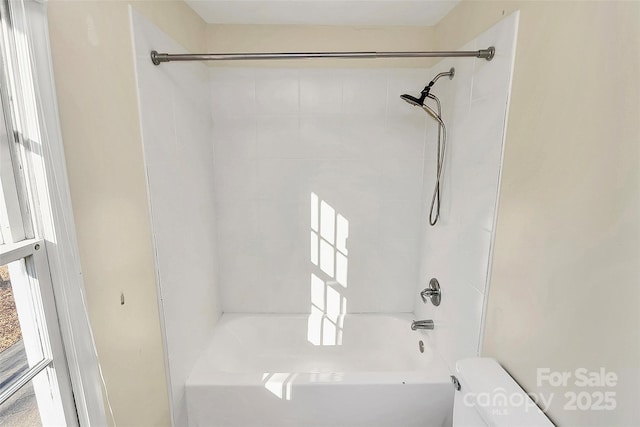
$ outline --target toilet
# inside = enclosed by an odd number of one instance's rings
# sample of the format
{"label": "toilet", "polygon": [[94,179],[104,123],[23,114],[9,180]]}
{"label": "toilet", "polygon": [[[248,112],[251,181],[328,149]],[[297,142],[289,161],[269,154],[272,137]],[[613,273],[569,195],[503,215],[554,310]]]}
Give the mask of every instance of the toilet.
{"label": "toilet", "polygon": [[537,427],[554,425],[535,404],[533,400],[493,358],[471,358],[461,360],[456,363],[456,372],[452,379],[456,388],[453,415],[453,427],[459,427],[500,426]]}

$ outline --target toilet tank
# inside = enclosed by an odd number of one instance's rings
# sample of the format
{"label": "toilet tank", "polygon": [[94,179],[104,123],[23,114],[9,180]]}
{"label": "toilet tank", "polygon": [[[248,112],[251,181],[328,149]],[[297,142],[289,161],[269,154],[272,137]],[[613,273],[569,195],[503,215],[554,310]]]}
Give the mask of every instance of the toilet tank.
{"label": "toilet tank", "polygon": [[460,385],[460,390],[456,391],[454,404],[453,427],[503,426],[542,427],[554,425],[535,404],[535,403],[505,370],[493,358],[472,358],[460,360],[456,364],[456,377]]}

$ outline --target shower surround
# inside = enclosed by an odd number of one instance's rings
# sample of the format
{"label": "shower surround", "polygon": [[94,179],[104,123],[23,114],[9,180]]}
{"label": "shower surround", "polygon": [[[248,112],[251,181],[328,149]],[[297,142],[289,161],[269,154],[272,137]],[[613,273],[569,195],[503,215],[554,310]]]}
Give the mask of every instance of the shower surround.
{"label": "shower surround", "polygon": [[422,166],[427,119],[424,115],[400,105],[396,93],[422,85],[428,73],[423,70],[382,69],[310,69],[212,68],[211,89],[216,204],[218,224],[219,262],[219,274],[224,311],[239,313],[311,313],[313,287],[319,282],[345,300],[344,312],[408,312],[413,310],[413,288],[417,277]]}
{"label": "shower surround", "polygon": [[[451,82],[439,81],[435,89],[442,102],[444,119],[448,128],[447,150],[443,172],[441,195],[442,201],[440,220],[435,227],[429,227],[426,219],[420,223],[421,247],[419,280],[413,294],[417,296],[433,276],[438,279],[442,290],[442,302],[437,308],[414,297],[414,312],[419,319],[433,319],[437,327],[429,335],[452,371],[457,360],[480,354],[481,348],[485,306],[489,289],[490,269],[496,219],[503,151],[519,14],[515,12],[462,47],[461,50],[474,49],[487,43],[496,46],[496,54],[492,61],[456,59],[444,59],[433,70],[442,71],[454,66],[457,73]],[[424,174],[422,217],[428,218],[431,193],[435,180],[435,159],[428,154],[436,152],[436,137],[427,138]],[[437,128],[433,124],[429,131],[435,132]]]}
{"label": "shower surround", "polygon": [[149,46],[158,44],[175,49],[182,49],[179,45],[131,8],[139,105],[151,219],[159,298],[172,417],[176,426],[187,426],[187,420],[184,384],[194,364],[206,346],[221,311],[216,258],[214,181],[213,170],[213,148],[210,142],[211,124],[208,90],[208,67],[199,63],[186,63],[160,72],[149,60]]}
{"label": "shower surround", "polygon": [[[369,390],[382,426],[393,408],[376,396],[381,377],[386,384],[416,383],[434,392],[448,385],[449,366],[458,358],[477,355],[485,297],[517,18],[509,17],[464,47],[497,46],[494,61],[468,59],[446,60],[431,69],[374,68],[317,68],[209,67],[200,63],[150,64],[149,51],[185,52],[180,46],[132,10],[138,90],[167,364],[175,425],[187,425],[187,399],[192,425],[204,420],[230,426],[204,403],[209,397],[227,395],[224,405],[239,414],[233,425],[252,425],[240,387],[275,406],[259,406],[266,414],[303,414],[309,399],[278,399],[268,378],[295,377],[289,387],[311,393],[326,404],[346,390]],[[436,123],[422,111],[401,101],[398,95],[417,92],[438,72],[447,70],[455,65],[457,77],[440,81],[434,91],[441,99],[449,135],[443,182],[442,218],[436,227],[428,228],[428,209],[435,172]],[[401,352],[381,359],[374,370],[347,363],[363,351],[379,354],[396,340]],[[418,293],[433,275],[444,287],[441,307],[423,305]],[[410,331],[410,319],[435,319],[435,331]],[[366,336],[381,334],[379,346],[367,344]],[[335,425],[335,420],[314,417],[318,425]],[[265,362],[271,356],[281,360],[277,370]],[[338,388],[323,399],[322,392],[328,384]],[[218,361],[232,359],[240,365],[233,369]],[[249,341],[254,343],[246,356],[240,354]],[[418,340],[423,340],[425,353],[419,353]],[[420,425],[419,415],[406,425]],[[411,407],[419,414],[420,398]],[[447,416],[434,415],[441,422],[448,423]],[[444,415],[451,406],[438,405]]]}

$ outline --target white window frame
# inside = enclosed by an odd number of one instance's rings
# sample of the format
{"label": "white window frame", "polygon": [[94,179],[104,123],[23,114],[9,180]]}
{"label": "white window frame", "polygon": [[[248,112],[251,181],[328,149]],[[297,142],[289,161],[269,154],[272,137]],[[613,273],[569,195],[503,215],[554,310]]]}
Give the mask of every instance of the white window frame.
{"label": "white window frame", "polygon": [[[54,295],[49,273],[45,242],[37,239],[27,239],[19,242],[0,246],[0,265],[5,265],[24,260],[24,270],[16,277],[11,273],[11,282],[20,320],[26,354],[30,367],[0,392],[0,406],[23,387],[32,381],[41,421],[45,425],[61,425],[74,426],[78,423],[69,374],[59,329]],[[23,317],[20,311],[21,303],[30,315]],[[18,299],[18,288],[22,288],[20,293],[28,298],[22,300]]]}
{"label": "white window frame", "polygon": [[[24,243],[26,248],[34,249],[36,244],[41,244],[42,251],[32,251],[35,263],[45,254],[58,321],[75,401],[75,407],[80,425],[107,425],[103,394],[103,383],[87,311],[70,195],[56,101],[46,13],[46,3],[38,0],[2,0],[3,16],[10,14],[13,27],[26,36],[11,43],[12,54],[18,59],[12,78],[32,86],[20,95],[31,98],[18,108],[18,114],[24,114],[23,118],[36,118],[35,123],[31,123],[32,131],[37,133],[41,151],[29,161],[31,200],[29,208],[36,211],[32,234],[26,226],[25,238],[36,237]],[[9,204],[12,211],[1,214],[16,216],[14,201]],[[2,230],[2,235],[15,228],[19,233],[19,227],[11,225],[11,230]],[[19,202],[22,196],[21,191],[16,191]],[[9,192],[1,194],[6,198]]]}

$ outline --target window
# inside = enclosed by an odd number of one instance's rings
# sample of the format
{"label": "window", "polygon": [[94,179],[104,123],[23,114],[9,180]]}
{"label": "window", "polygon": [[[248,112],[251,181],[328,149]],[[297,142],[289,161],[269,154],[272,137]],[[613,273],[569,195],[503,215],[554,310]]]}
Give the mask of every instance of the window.
{"label": "window", "polygon": [[49,201],[42,190],[47,185],[39,114],[34,101],[37,97],[28,36],[13,8],[20,8],[24,19],[24,11],[22,2],[1,1],[0,9],[0,160],[0,425],[78,425],[78,418],[60,328],[47,252],[49,246],[44,238],[45,222],[52,220],[46,214]]}
{"label": "window", "polygon": [[65,425],[64,399],[71,418],[75,417],[68,373],[58,329],[54,300],[50,282],[47,277],[48,269],[45,248],[39,240],[28,239],[15,244],[3,244],[0,248],[0,299],[2,306],[0,313],[0,324],[2,341],[0,345],[0,425]]}

